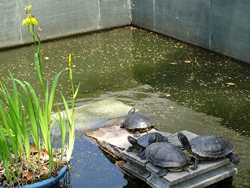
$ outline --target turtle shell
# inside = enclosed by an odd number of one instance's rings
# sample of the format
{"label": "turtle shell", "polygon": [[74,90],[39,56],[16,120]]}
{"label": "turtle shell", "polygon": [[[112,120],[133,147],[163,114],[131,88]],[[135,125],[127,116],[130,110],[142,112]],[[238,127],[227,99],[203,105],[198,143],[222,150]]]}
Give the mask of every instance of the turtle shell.
{"label": "turtle shell", "polygon": [[146,134],[137,139],[137,141],[140,146],[146,147],[150,144],[148,142],[150,138],[152,135],[156,136],[156,133],[150,133]]}
{"label": "turtle shell", "polygon": [[124,126],[129,129],[144,129],[151,126],[153,123],[150,119],[143,115],[139,114],[130,113],[127,117],[123,123]]}
{"label": "turtle shell", "polygon": [[233,151],[234,147],[229,141],[221,137],[209,135],[201,135],[203,136],[198,136],[194,138],[190,141],[191,148],[193,152],[194,153],[202,157],[213,158],[219,158],[224,157]]}
{"label": "turtle shell", "polygon": [[150,162],[155,165],[160,167],[167,168],[176,168],[174,167],[183,168],[190,164],[189,163],[187,156],[180,148],[170,143],[162,142],[157,142],[148,146],[146,150],[146,156],[149,161]]}

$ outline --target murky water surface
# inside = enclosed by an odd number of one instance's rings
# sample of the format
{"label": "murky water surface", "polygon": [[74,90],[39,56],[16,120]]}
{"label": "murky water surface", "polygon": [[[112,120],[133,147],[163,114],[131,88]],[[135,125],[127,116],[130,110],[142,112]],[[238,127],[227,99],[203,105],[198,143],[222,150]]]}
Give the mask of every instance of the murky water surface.
{"label": "murky water surface", "polygon": [[[249,114],[250,110],[249,99],[250,67],[229,58],[203,50],[158,34],[131,27],[123,28],[45,43],[42,46],[42,64],[46,79],[51,82],[56,74],[68,65],[68,54],[72,54],[72,62],[75,66],[74,73],[74,85],[81,84],[80,90],[77,100],[77,105],[82,105],[87,103],[109,98],[113,98],[135,107],[152,119],[159,130],[172,133],[183,130],[187,130],[199,134],[212,134],[225,137],[235,145],[235,152],[239,154],[241,161],[238,167],[238,173],[233,179],[232,187],[250,187],[250,165],[249,161],[250,153],[249,149],[250,141],[250,119]],[[63,187],[148,187],[144,183],[124,175],[119,168],[115,166],[112,158],[105,154],[90,140],[83,135],[79,134],[76,143],[71,168],[70,185]],[[0,80],[9,79],[8,69],[15,78],[29,81],[37,91],[41,91],[39,86],[34,64],[34,45],[0,52]],[[70,85],[66,72],[60,76],[59,87],[68,100],[70,99]],[[61,100],[58,93],[55,101],[60,104]]]}

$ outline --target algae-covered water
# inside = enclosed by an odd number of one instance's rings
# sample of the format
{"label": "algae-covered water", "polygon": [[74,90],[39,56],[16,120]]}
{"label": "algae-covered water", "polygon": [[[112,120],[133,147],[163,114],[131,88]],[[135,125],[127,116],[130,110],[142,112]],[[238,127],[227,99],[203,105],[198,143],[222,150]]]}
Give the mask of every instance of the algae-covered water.
{"label": "algae-covered water", "polygon": [[[238,167],[238,174],[234,176],[231,187],[250,187],[250,171],[249,156],[250,134],[249,99],[250,67],[237,61],[166,37],[152,32],[132,27],[126,27],[118,29],[74,37],[42,44],[42,63],[45,78],[51,82],[57,73],[68,66],[68,55],[72,53],[72,62],[75,66],[74,71],[74,85],[81,84],[77,101],[78,106],[106,99],[115,99],[128,105],[136,107],[139,111],[152,119],[159,130],[173,133],[183,130],[187,130],[199,134],[212,134],[225,137],[232,142],[235,147],[235,152],[239,154],[241,161]],[[113,158],[104,153],[89,139],[83,133],[78,133],[71,166],[71,175],[63,187],[148,187],[142,182],[123,174],[121,170],[116,166]],[[0,52],[0,79],[5,80],[9,78],[9,69],[15,78],[29,81],[39,93],[40,89],[34,67],[34,45]],[[70,86],[66,70],[61,75],[58,86],[69,101],[70,99]],[[62,101],[58,92],[55,102],[60,105]]]}

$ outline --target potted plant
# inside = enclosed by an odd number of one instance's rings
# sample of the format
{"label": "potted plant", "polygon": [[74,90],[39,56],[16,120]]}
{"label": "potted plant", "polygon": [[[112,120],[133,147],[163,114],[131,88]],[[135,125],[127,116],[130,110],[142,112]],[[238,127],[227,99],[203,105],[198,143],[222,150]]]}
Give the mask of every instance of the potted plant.
{"label": "potted plant", "polygon": [[[72,110],[70,114],[65,97],[61,94],[65,109],[65,113],[61,113],[58,107],[58,118],[52,118],[52,113],[53,101],[59,76],[63,71],[59,72],[54,79],[51,89],[48,82],[44,83],[43,73],[40,59],[41,43],[38,31],[35,35],[34,24],[38,25],[38,23],[31,13],[31,5],[25,8],[27,16],[23,21],[23,25],[27,25],[30,33],[33,38],[36,50],[35,57],[35,63],[37,74],[43,90],[42,95],[37,95],[35,91],[29,82],[19,80],[14,78],[10,72],[11,81],[13,86],[11,91],[6,87],[4,81],[0,82],[0,170],[0,187],[16,187],[28,185],[28,187],[49,187],[58,181],[65,173],[71,157],[73,150],[75,138],[75,129],[74,102],[79,88],[79,84],[75,91],[73,83],[71,60],[71,55],[69,55],[69,64],[68,69],[69,77],[72,88]],[[54,148],[52,128],[56,121],[60,128],[61,138],[61,149]],[[66,130],[67,126],[69,131],[68,136],[66,140]],[[38,30],[42,31],[39,26]]]}

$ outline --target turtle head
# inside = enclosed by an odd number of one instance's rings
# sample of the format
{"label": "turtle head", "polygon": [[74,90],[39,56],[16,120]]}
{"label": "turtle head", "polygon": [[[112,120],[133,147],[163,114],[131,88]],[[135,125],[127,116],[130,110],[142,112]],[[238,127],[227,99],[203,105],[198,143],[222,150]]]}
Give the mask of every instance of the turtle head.
{"label": "turtle head", "polygon": [[154,142],[168,142],[168,138],[159,133],[156,133],[156,141]]}
{"label": "turtle head", "polygon": [[137,150],[138,151],[140,151],[141,147],[142,148],[141,144],[140,146],[137,140],[137,139],[134,138],[130,136],[127,137],[129,143],[133,146],[133,148]]}
{"label": "turtle head", "polygon": [[128,115],[130,115],[134,113],[135,112],[135,108],[132,108],[128,113]]}
{"label": "turtle head", "polygon": [[127,137],[129,143],[134,146],[137,145],[138,145],[138,143],[136,139],[130,136]]}
{"label": "turtle head", "polygon": [[178,134],[178,138],[184,148],[185,149],[189,152],[193,152],[191,150],[191,147],[189,141],[185,135],[183,133],[179,132]]}
{"label": "turtle head", "polygon": [[162,142],[163,138],[163,137],[160,133],[156,133],[155,136],[156,137],[155,140],[156,138],[155,142]]}
{"label": "turtle head", "polygon": [[148,141],[148,145],[149,145],[157,141],[157,135],[156,134],[154,135],[155,134],[151,135]]}

